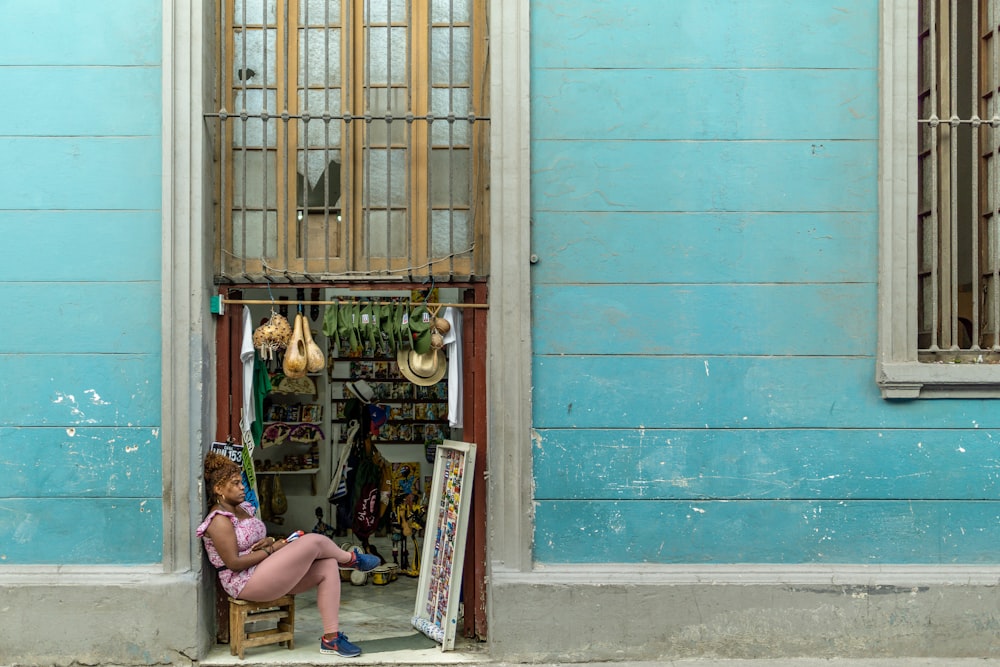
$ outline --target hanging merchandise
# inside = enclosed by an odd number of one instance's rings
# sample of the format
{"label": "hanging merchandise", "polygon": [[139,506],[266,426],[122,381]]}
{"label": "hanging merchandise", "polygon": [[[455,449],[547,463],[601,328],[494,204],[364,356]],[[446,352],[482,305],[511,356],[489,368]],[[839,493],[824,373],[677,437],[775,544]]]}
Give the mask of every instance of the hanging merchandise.
{"label": "hanging merchandise", "polygon": [[364,356],[375,356],[377,348],[377,318],[374,307],[370,301],[366,301],[360,310],[360,316],[359,327],[360,337],[364,351]]}
{"label": "hanging merchandise", "polygon": [[354,420],[349,423],[346,443],[343,447],[336,471],[331,479],[330,485],[327,491],[327,499],[331,504],[335,504],[337,500],[346,496],[348,492],[347,479],[349,470],[348,463],[348,458],[354,446],[356,438],[360,428],[359,422]]}
{"label": "hanging merchandise", "polygon": [[294,378],[283,375],[274,379],[274,393],[281,394],[293,394],[317,396],[317,388],[315,382],[310,378],[306,376],[298,378]]}
{"label": "hanging merchandise", "polygon": [[[413,383],[422,386],[431,386],[443,379],[447,370],[447,363],[442,351],[444,341],[439,330],[431,326],[436,319],[424,305],[420,304],[414,308],[407,322],[412,349],[401,349],[397,351],[397,363],[402,374]],[[433,345],[436,340],[438,346]]]}
{"label": "hanging merchandise", "polygon": [[323,370],[326,366],[326,357],[318,344],[316,344],[312,336],[311,327],[307,319],[301,314],[297,317],[301,318],[303,327],[303,335],[305,342],[307,363],[306,368],[307,373],[315,373]]}
{"label": "hanging merchandise", "polygon": [[254,331],[253,338],[254,347],[258,349],[263,360],[270,360],[275,358],[275,353],[287,347],[292,334],[292,328],[287,319],[272,309],[269,320]]}
{"label": "hanging merchandise", "polygon": [[435,318],[435,327],[443,336],[448,364],[448,419],[450,428],[462,428],[464,423],[463,406],[462,333],[462,315],[459,309],[448,306],[443,310],[442,318]]}
{"label": "hanging merchandise", "polygon": [[306,374],[308,360],[306,350],[305,335],[303,329],[305,319],[301,313],[297,313],[295,321],[295,326],[284,356],[282,368],[286,376],[295,378],[304,377]]}
{"label": "hanging merchandise", "polygon": [[275,422],[265,427],[262,433],[261,447],[266,448],[284,443],[288,438],[292,429],[287,423],[281,422]]}
{"label": "hanging merchandise", "polygon": [[414,308],[409,318],[409,326],[412,342],[412,348],[419,354],[426,354],[431,348],[431,321],[432,317],[429,311],[425,305],[421,304]]}
{"label": "hanging merchandise", "polygon": [[249,307],[243,306],[242,317],[241,345],[239,356],[242,368],[242,398],[240,423],[242,446],[242,464],[246,499],[259,511],[259,500],[257,496],[257,487],[252,455],[259,438],[254,437],[254,425],[258,424],[257,432],[260,432],[259,423],[263,421],[263,417],[255,407],[254,382],[254,366],[258,356],[252,341],[253,336],[252,321]]}
{"label": "hanging merchandise", "polygon": [[273,488],[273,482],[277,477],[274,475],[266,475],[259,478],[258,487],[258,491],[260,506],[260,519],[266,522],[272,520],[273,516],[272,506]]}
{"label": "hanging merchandise", "polygon": [[437,313],[440,309],[440,306],[436,306],[431,313],[430,326],[431,333],[430,336],[430,348],[434,350],[438,350],[443,348],[445,344],[445,334],[449,332],[451,328],[450,323],[442,317],[438,317]]}
{"label": "hanging merchandise", "polygon": [[356,302],[339,304],[337,315],[337,332],[338,346],[341,356],[360,356],[360,345],[355,321],[360,314]]}
{"label": "hanging merchandise", "polygon": [[[341,348],[339,336],[339,305],[335,302],[325,308],[323,317],[322,332],[327,338],[328,342],[328,349],[332,357],[334,351]],[[328,367],[332,367],[332,363],[328,363]]]}
{"label": "hanging merchandise", "polygon": [[358,380],[356,381],[344,383],[348,390],[353,396],[366,405],[371,403],[375,399],[374,391],[368,383],[364,380]]}
{"label": "hanging merchandise", "polygon": [[397,340],[397,352],[412,349],[412,340],[409,325],[409,312],[406,303],[400,302],[396,304],[394,316],[395,325],[394,329]]}
{"label": "hanging merchandise", "polygon": [[376,315],[376,327],[377,349],[384,357],[394,350],[391,336],[392,318],[392,306],[388,301],[376,304],[374,311]]}
{"label": "hanging merchandise", "polygon": [[285,521],[283,516],[288,510],[288,503],[287,498],[284,493],[280,481],[280,475],[272,475],[271,498],[270,503],[272,515],[271,520],[275,523],[281,524]]}
{"label": "hanging merchandise", "polygon": [[352,354],[357,355],[363,355],[364,351],[364,342],[361,329],[361,305],[359,301],[356,301],[351,304],[349,321],[350,331],[350,336],[352,347]]}
{"label": "hanging merchandise", "polygon": [[323,431],[319,426],[311,423],[303,423],[292,426],[289,435],[289,441],[306,444],[322,442],[325,438]]}
{"label": "hanging merchandise", "polygon": [[431,386],[443,379],[447,371],[447,362],[441,349],[434,349],[422,354],[412,350],[402,350],[397,353],[397,362],[400,372],[411,382],[419,386]]}
{"label": "hanging merchandise", "polygon": [[373,483],[367,483],[362,487],[360,495],[355,505],[352,526],[352,533],[366,543],[375,530],[378,518],[377,510],[378,506],[378,487]]}
{"label": "hanging merchandise", "polygon": [[363,429],[364,420],[362,420],[361,443],[357,448],[359,455],[356,476],[354,480],[354,511],[351,524],[353,533],[361,540],[366,552],[369,548],[368,539],[377,528],[379,521],[385,510],[384,504],[380,504],[381,491],[388,464],[371,442],[370,435],[366,435]]}
{"label": "hanging merchandise", "polygon": [[[310,308],[310,317],[313,321],[317,321],[319,317],[320,312],[320,308],[319,304],[312,304]],[[310,300],[315,302],[320,300],[320,288],[312,288],[311,293],[311,298]]]}
{"label": "hanging merchandise", "polygon": [[317,522],[314,526],[311,532],[324,535],[332,539],[335,535],[335,529],[330,525],[324,521],[324,515],[322,507],[315,507],[315,515],[317,519]]}

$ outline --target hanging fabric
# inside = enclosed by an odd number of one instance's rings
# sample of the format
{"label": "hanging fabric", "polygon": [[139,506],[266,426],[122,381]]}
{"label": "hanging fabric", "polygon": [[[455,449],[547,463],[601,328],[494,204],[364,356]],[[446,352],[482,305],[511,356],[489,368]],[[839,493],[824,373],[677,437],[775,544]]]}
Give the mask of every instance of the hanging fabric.
{"label": "hanging fabric", "polygon": [[339,459],[338,464],[327,491],[327,500],[332,504],[336,504],[337,500],[346,496],[348,492],[347,482],[348,460],[355,443],[356,437],[360,429],[360,425],[358,421],[354,420],[349,423],[346,443],[342,448],[341,455]]}

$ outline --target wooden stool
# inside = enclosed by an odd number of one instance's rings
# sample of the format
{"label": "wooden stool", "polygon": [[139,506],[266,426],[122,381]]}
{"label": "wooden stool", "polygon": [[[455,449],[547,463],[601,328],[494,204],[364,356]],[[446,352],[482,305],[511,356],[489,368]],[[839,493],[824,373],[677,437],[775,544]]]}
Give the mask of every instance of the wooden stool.
{"label": "wooden stool", "polygon": [[[248,601],[229,597],[229,634],[231,655],[236,655],[243,660],[245,648],[273,644],[286,643],[288,649],[294,649],[294,595],[286,595],[275,600],[263,602]],[[260,630],[248,631],[247,624],[271,620],[276,623],[276,627]]]}

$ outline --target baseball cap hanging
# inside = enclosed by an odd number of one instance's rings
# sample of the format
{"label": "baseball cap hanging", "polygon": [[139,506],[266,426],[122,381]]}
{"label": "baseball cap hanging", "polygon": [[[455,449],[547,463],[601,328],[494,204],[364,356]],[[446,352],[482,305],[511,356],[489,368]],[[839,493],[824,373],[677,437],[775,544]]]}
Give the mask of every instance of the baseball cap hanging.
{"label": "baseball cap hanging", "polygon": [[353,352],[358,346],[356,331],[353,326],[353,309],[355,304],[349,303],[343,303],[338,310],[338,322],[337,331],[338,337],[348,348],[348,352]]}
{"label": "baseball cap hanging", "polygon": [[422,355],[428,352],[431,348],[431,323],[432,317],[425,304],[420,304],[414,308],[410,317],[409,325],[411,333],[413,350]]}
{"label": "baseball cap hanging", "polygon": [[387,302],[382,302],[375,305],[376,323],[376,336],[379,352],[383,353],[387,353],[395,349],[391,333],[392,324],[393,322],[391,305]]}
{"label": "baseball cap hanging", "polygon": [[397,324],[397,335],[398,343],[397,350],[408,350],[412,348],[412,339],[409,324],[409,313],[407,304],[401,302],[397,304],[395,319]]}
{"label": "baseball cap hanging", "polygon": [[364,339],[361,333],[361,307],[359,302],[356,301],[351,304],[349,321],[352,349],[352,351],[364,346]]}
{"label": "baseball cap hanging", "polygon": [[322,331],[324,335],[329,338],[333,338],[338,332],[339,323],[338,320],[338,304],[335,302],[326,307],[323,318]]}
{"label": "baseball cap hanging", "polygon": [[374,309],[379,306],[373,306],[370,301],[366,301],[364,305],[360,308],[360,320],[358,325],[362,344],[368,355],[374,354],[376,350],[377,324],[377,316]]}

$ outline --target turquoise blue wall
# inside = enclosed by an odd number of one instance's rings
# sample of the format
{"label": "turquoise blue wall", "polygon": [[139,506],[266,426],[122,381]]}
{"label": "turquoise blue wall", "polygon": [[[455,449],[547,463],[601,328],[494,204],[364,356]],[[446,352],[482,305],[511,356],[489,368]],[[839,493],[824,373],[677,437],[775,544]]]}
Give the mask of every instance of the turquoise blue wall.
{"label": "turquoise blue wall", "polygon": [[162,555],[160,243],[161,185],[161,0],[0,0],[0,90],[5,101],[0,124],[0,285],[5,297],[7,326],[0,338],[0,435],[0,565],[47,564],[136,564],[161,562]]}
{"label": "turquoise blue wall", "polygon": [[1000,409],[996,402],[964,400],[884,401],[874,379],[877,319],[878,0],[830,0],[532,0],[532,244],[540,260],[532,267],[535,553],[540,562],[767,563],[997,563]]}

